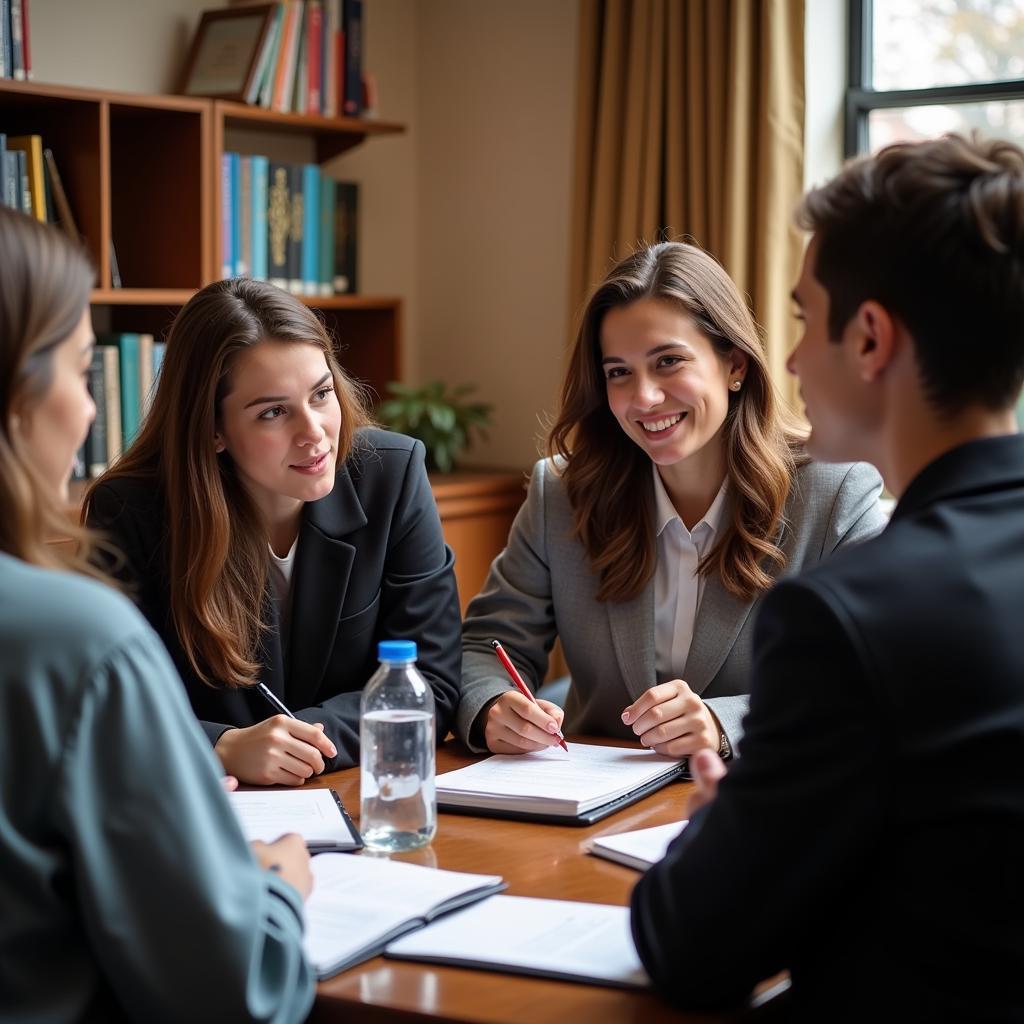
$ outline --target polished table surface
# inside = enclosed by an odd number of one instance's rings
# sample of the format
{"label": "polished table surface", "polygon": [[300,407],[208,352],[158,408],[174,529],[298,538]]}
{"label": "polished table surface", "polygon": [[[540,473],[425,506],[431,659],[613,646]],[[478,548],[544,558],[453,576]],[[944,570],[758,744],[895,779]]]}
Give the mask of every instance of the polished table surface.
{"label": "polished table surface", "polygon": [[[429,965],[376,958],[321,983],[311,1021],[402,1021],[421,1020],[524,1024],[583,1021],[642,1022],[646,1024],[718,1021],[722,1018],[676,1013],[651,993],[460,968]],[[580,828],[440,813],[437,834],[430,847],[394,858],[451,870],[499,874],[508,882],[507,894],[625,905],[639,874],[629,868],[586,854],[588,841],[594,837],[681,820],[690,783],[676,782],[590,827]],[[333,787],[356,820],[359,806],[359,769],[351,769],[323,776],[306,784]],[[437,752],[438,774],[479,760],[451,740]]]}

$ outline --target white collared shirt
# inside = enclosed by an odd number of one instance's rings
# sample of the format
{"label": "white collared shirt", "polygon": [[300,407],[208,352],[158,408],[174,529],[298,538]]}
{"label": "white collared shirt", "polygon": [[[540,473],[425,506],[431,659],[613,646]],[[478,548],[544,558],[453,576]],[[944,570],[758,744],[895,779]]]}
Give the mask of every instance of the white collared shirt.
{"label": "white collared shirt", "polygon": [[654,480],[657,563],[654,581],[655,646],[656,676],[658,680],[685,679],[685,668],[692,642],[697,612],[704,590],[705,578],[697,574],[698,563],[712,548],[716,535],[722,528],[726,502],[726,485],[724,481],[709,509],[692,531],[687,529],[669,498],[656,466],[652,465]]}

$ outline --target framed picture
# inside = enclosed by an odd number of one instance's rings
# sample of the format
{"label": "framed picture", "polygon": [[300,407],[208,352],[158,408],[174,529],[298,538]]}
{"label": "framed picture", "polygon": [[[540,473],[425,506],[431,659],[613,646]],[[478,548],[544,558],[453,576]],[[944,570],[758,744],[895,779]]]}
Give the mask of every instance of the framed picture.
{"label": "framed picture", "polygon": [[180,90],[183,95],[205,96],[245,102],[270,30],[274,22],[275,3],[269,3],[212,10],[203,12],[187,59]]}

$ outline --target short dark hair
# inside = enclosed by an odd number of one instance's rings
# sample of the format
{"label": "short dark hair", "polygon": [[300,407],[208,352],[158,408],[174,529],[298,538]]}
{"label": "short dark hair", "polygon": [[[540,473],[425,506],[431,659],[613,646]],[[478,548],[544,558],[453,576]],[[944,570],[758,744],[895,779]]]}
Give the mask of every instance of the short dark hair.
{"label": "short dark hair", "polygon": [[950,135],[938,140],[894,145],[847,165],[836,178],[806,195],[797,213],[799,225],[815,233],[817,252],[813,274],[829,294],[829,334],[836,341],[862,302],[875,299],[899,318],[913,337],[925,393],[938,412],[951,416],[972,404],[1000,410],[1013,406],[1024,383],[1024,151],[1010,142]]}

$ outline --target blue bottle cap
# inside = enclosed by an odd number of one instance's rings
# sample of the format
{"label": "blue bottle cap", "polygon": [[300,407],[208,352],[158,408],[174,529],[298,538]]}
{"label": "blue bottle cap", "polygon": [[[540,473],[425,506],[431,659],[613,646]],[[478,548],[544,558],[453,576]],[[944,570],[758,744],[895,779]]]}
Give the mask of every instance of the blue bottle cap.
{"label": "blue bottle cap", "polygon": [[417,646],[414,641],[404,640],[379,641],[378,648],[378,661],[411,661],[417,658]]}

